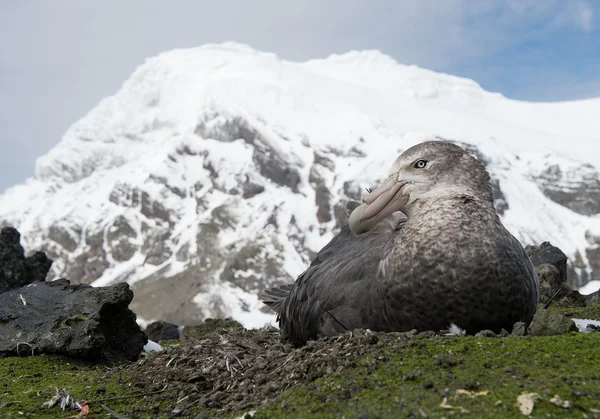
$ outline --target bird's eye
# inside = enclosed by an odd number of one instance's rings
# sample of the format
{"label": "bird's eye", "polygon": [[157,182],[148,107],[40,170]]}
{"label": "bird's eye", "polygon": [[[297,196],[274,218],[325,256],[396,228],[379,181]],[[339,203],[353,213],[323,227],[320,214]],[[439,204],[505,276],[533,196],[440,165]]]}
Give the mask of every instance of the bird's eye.
{"label": "bird's eye", "polygon": [[428,161],[423,159],[418,159],[414,165],[414,167],[420,169],[425,168],[428,162]]}

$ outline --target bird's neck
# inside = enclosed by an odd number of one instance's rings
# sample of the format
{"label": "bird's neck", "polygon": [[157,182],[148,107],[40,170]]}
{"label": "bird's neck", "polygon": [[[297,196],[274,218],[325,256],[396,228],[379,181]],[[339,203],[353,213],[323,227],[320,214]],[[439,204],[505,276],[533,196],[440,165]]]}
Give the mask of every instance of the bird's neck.
{"label": "bird's neck", "polygon": [[497,217],[493,202],[480,198],[477,194],[464,193],[456,194],[440,195],[435,197],[421,198],[409,203],[403,210],[409,221],[419,219],[430,217],[439,217],[441,213],[445,216],[453,216],[451,214],[470,213],[475,209],[483,211],[491,216]]}

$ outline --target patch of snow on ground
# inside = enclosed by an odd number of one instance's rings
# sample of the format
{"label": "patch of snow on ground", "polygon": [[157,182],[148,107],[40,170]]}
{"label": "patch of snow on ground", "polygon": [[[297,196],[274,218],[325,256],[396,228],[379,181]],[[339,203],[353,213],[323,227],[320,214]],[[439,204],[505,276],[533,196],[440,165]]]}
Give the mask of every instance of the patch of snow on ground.
{"label": "patch of snow on ground", "polygon": [[578,289],[579,292],[584,295],[588,295],[600,290],[600,280],[592,280],[582,287]]}

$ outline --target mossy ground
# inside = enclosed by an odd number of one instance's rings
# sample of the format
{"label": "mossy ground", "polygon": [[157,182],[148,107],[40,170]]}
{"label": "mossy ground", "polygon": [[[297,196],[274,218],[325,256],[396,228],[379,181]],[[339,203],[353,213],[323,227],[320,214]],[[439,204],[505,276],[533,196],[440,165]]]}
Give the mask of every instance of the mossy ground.
{"label": "mossy ground", "polygon": [[550,307],[551,310],[559,311],[567,317],[584,319],[595,320],[600,321],[600,302],[586,307]]}
{"label": "mossy ground", "polygon": [[[58,389],[63,388],[77,400],[85,399],[90,401],[90,413],[85,418],[104,418],[108,417],[100,405],[100,400],[137,394],[140,392],[132,385],[131,373],[121,368],[112,368],[108,366],[90,363],[64,357],[48,355],[26,357],[14,357],[0,358],[0,415],[1,419],[16,418],[36,418],[44,419],[69,418],[79,412],[68,409],[63,412],[58,406],[50,408],[42,407],[43,403],[51,399]],[[107,400],[103,402],[106,406],[125,415],[132,414],[136,417],[155,417],[161,408],[170,403],[158,395],[151,398],[138,397],[129,399]]]}
{"label": "mossy ground", "polygon": [[[535,404],[533,417],[583,417],[584,413],[591,417],[600,413],[600,333],[572,333],[560,336],[524,338],[516,337],[496,338],[454,337],[414,338],[413,344],[391,351],[381,348],[364,357],[354,366],[287,391],[271,406],[260,409],[254,418],[351,418],[442,417],[466,415],[470,417],[522,417],[515,404],[520,393],[536,392],[543,398]],[[571,402],[571,408],[564,409],[548,401],[556,395]],[[477,397],[456,396],[456,390],[488,393]],[[453,408],[441,407],[444,397]]]}
{"label": "mossy ground", "polygon": [[[600,333],[572,333],[560,336],[479,338],[468,336],[442,336],[374,333],[353,333],[318,341],[297,349],[282,345],[277,331],[220,330],[210,334],[200,341],[183,341],[158,354],[149,355],[144,361],[115,368],[54,356],[14,357],[0,358],[0,418],[69,418],[79,412],[72,410],[63,412],[58,408],[41,408],[42,403],[50,399],[58,388],[63,388],[77,399],[91,400],[89,418],[109,418],[97,400],[127,418],[167,418],[180,411],[179,417],[233,418],[259,406],[256,418],[392,418],[408,416],[425,417],[522,417],[515,405],[518,394],[532,392],[540,394],[531,417],[600,417]],[[166,386],[172,391],[127,399],[112,398],[151,392]],[[572,404],[567,410],[549,401],[556,395]],[[474,397],[467,395],[456,396],[457,390],[488,393]],[[452,408],[441,406],[444,399]]]}

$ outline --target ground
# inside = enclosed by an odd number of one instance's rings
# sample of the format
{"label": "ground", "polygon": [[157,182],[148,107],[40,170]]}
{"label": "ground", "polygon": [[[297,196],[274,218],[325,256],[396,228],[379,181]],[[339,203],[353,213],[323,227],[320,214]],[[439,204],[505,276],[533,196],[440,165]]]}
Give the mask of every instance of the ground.
{"label": "ground", "polygon": [[525,393],[539,394],[531,417],[600,417],[600,333],[572,333],[558,336],[522,337],[483,337],[404,333],[383,334],[360,331],[314,342],[298,349],[281,342],[276,329],[251,330],[217,327],[205,334],[183,342],[173,342],[162,352],[145,356],[137,362],[116,367],[88,363],[52,356],[0,358],[0,417],[67,418],[77,414],[77,410],[61,411],[59,407],[41,407],[61,388],[78,400],[87,399],[90,410],[88,418],[110,418],[103,406],[127,418],[235,418],[256,409],[255,418],[393,418],[405,416],[428,417],[522,417],[516,404],[518,396]]}

